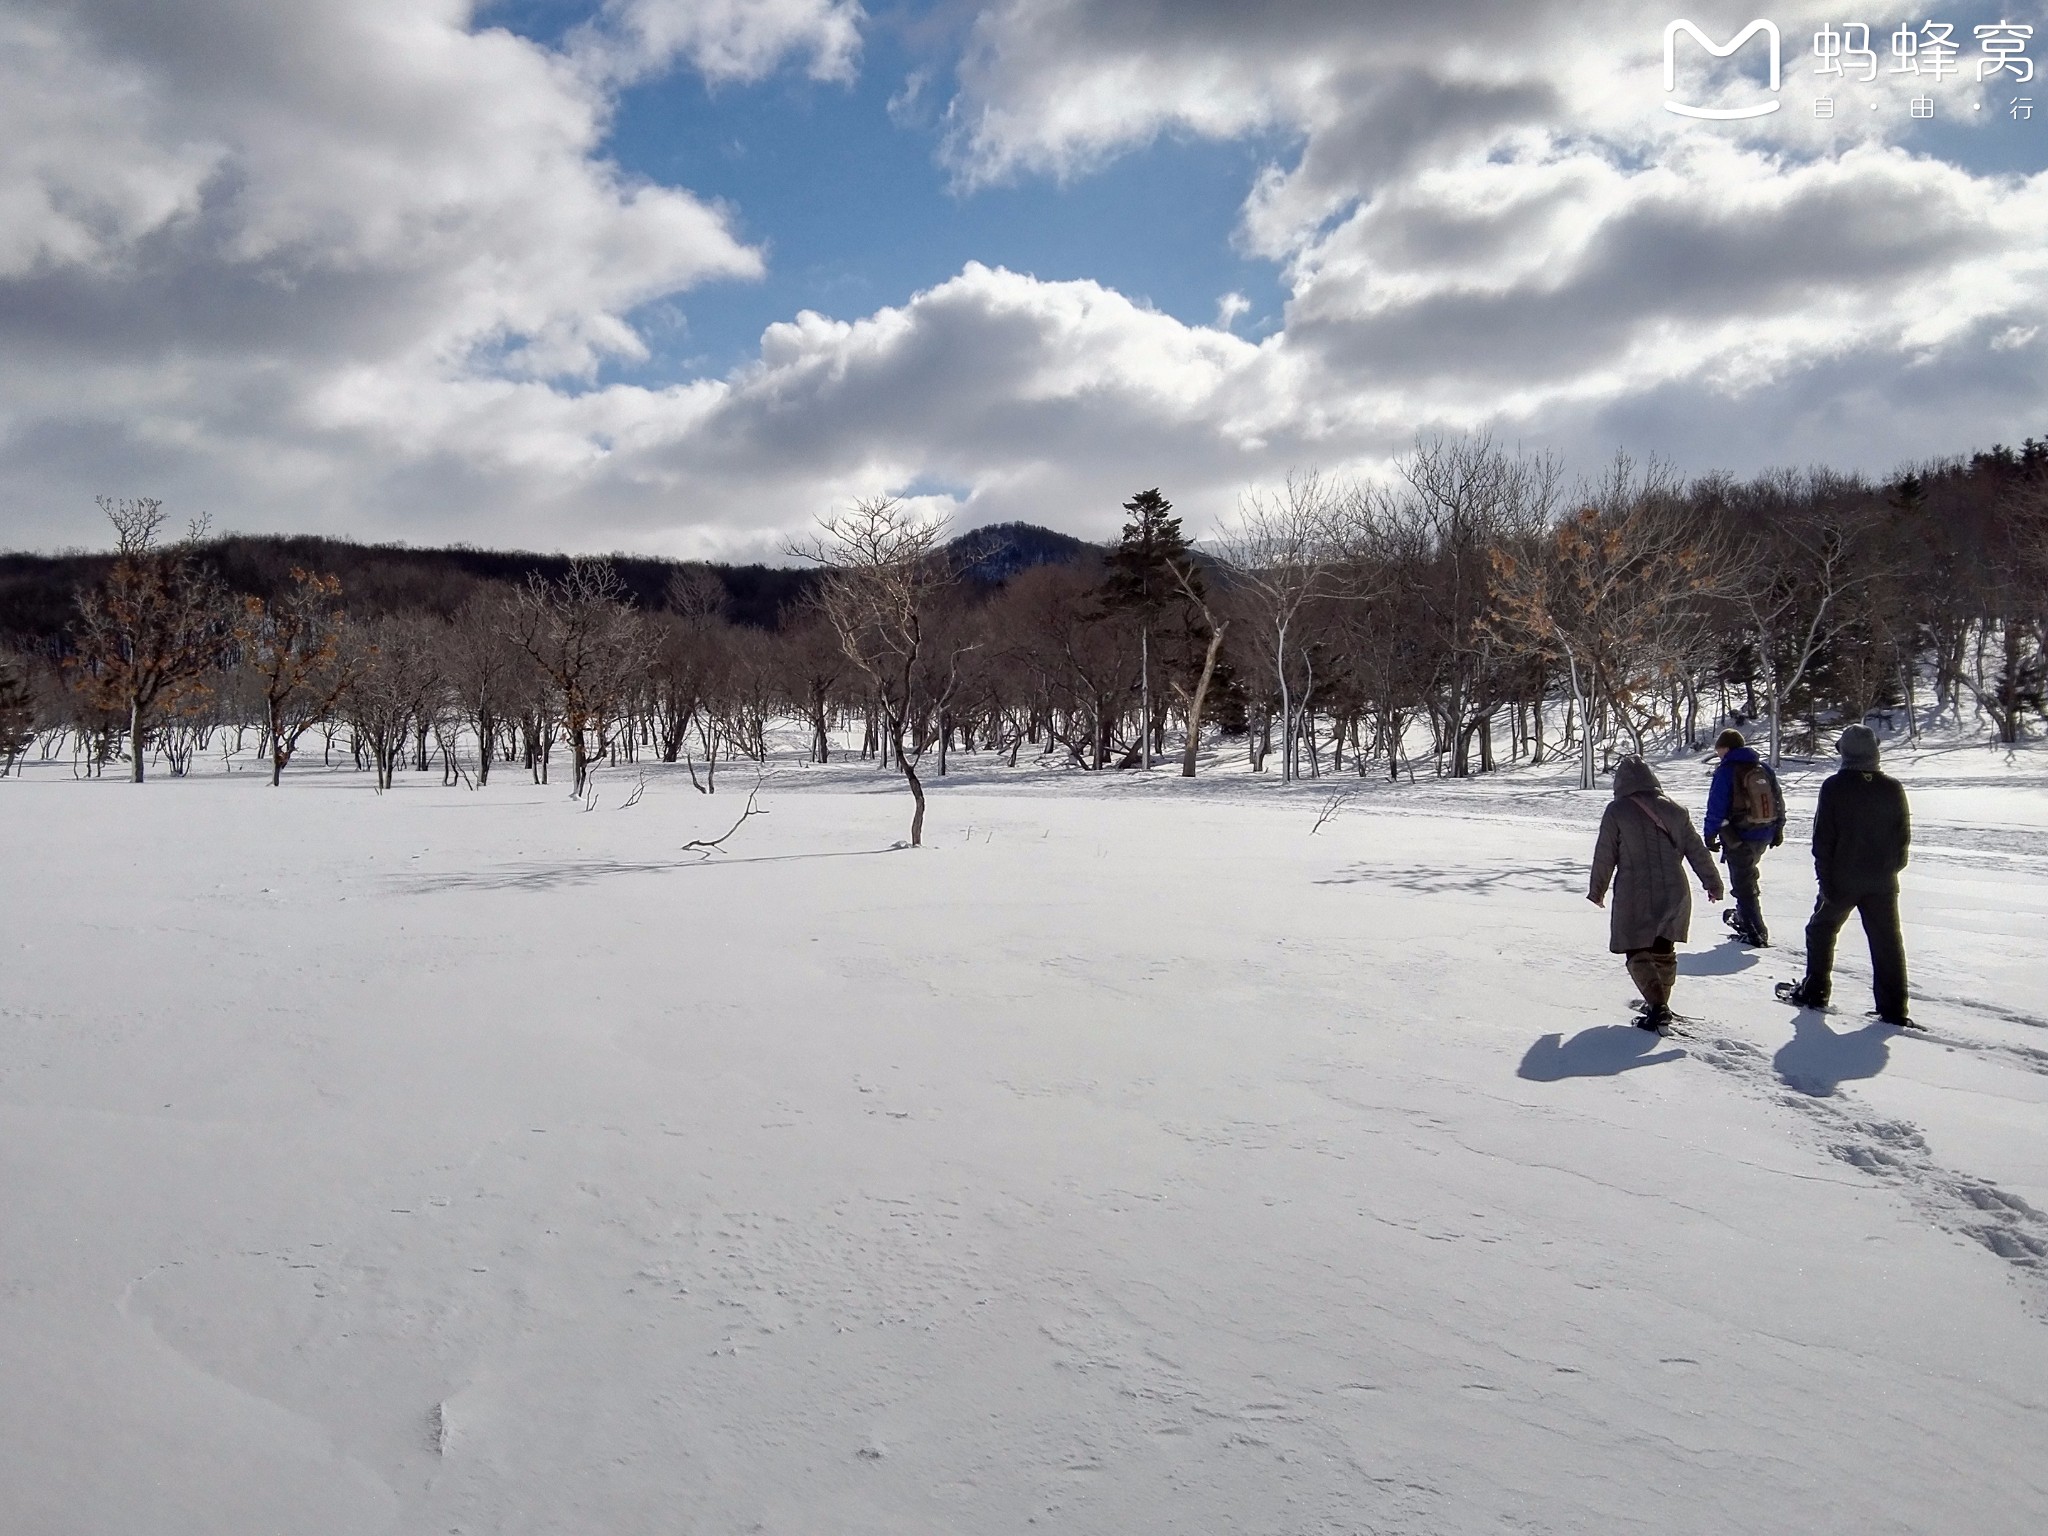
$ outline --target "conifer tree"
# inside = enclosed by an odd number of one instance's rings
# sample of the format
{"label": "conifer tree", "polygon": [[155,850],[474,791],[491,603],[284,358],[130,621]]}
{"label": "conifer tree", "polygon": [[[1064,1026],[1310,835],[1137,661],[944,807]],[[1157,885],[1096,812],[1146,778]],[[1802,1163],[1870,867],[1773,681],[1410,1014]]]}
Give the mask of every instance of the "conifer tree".
{"label": "conifer tree", "polygon": [[1141,642],[1142,765],[1151,767],[1153,718],[1151,704],[1151,639],[1170,609],[1187,604],[1200,577],[1180,521],[1166,498],[1155,488],[1139,492],[1122,506],[1130,516],[1119,539],[1109,552],[1101,596],[1105,609],[1122,609],[1138,618]]}

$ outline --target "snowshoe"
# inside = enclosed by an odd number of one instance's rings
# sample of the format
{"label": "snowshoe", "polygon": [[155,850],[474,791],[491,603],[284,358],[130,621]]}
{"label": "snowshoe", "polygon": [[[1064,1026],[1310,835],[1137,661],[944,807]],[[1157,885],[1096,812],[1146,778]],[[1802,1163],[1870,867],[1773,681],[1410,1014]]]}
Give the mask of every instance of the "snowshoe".
{"label": "snowshoe", "polygon": [[1889,1016],[1873,1011],[1866,1016],[1895,1028],[1925,1033],[1927,1028],[1906,1015]]}
{"label": "snowshoe", "polygon": [[1754,948],[1770,948],[1768,938],[1743,922],[1739,911],[1733,907],[1723,908],[1721,915],[1724,923],[1739,942]]}
{"label": "snowshoe", "polygon": [[1775,984],[1774,993],[1779,1000],[1798,1007],[1825,1010],[1828,1006],[1827,997],[1815,995],[1804,981],[1797,983],[1782,982]]}
{"label": "snowshoe", "polygon": [[1654,1007],[1638,997],[1630,1002],[1630,1007],[1638,1016],[1634,1021],[1634,1026],[1649,1032],[1663,1035],[1684,1033],[1679,1026],[1694,1021],[1673,1011],[1666,1004]]}

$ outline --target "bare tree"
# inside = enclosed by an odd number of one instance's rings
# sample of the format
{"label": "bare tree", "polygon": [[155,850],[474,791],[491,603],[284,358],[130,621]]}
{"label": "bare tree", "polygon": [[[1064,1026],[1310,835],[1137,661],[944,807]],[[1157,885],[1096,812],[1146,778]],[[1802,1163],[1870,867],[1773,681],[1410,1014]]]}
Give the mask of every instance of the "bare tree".
{"label": "bare tree", "polygon": [[1343,550],[1341,496],[1319,473],[1290,473],[1279,496],[1250,491],[1241,499],[1238,529],[1217,541],[1229,581],[1253,619],[1272,665],[1281,703],[1281,762],[1283,782],[1291,782],[1297,773],[1296,727],[1289,671],[1290,642],[1298,620],[1311,601],[1336,592],[1335,579]]}
{"label": "bare tree", "polygon": [[551,581],[536,573],[519,595],[513,614],[513,637],[557,692],[565,736],[572,752],[572,795],[582,796],[592,760],[610,749],[609,733],[617,723],[633,682],[646,665],[649,648],[645,624],[630,606],[625,586],[607,560],[575,559],[560,579]]}
{"label": "bare tree", "polygon": [[487,784],[501,733],[531,683],[531,660],[507,635],[513,627],[510,596],[499,592],[477,593],[459,610],[446,637],[446,673],[451,699],[477,740],[479,786]]}
{"label": "bare tree", "polygon": [[1187,688],[1178,677],[1170,677],[1170,685],[1181,700],[1186,719],[1186,737],[1180,776],[1196,778],[1201,728],[1220,653],[1224,644],[1229,621],[1212,610],[1202,574],[1192,559],[1175,561],[1169,568],[1177,591],[1200,618],[1199,634],[1206,636],[1201,664],[1192,689]]}
{"label": "bare tree", "polygon": [[440,628],[438,621],[415,615],[388,615],[367,623],[350,626],[344,643],[350,680],[342,700],[359,746],[369,750],[379,793],[390,788],[416,722],[432,721],[446,689],[439,657]]}
{"label": "bare tree", "polygon": [[827,568],[818,599],[848,659],[871,683],[889,748],[914,800],[909,846],[921,846],[926,799],[917,768],[922,746],[912,747],[908,727],[925,713],[921,668],[932,611],[940,593],[954,579],[940,551],[945,524],[922,522],[896,498],[878,497],[859,500],[849,512],[821,521],[821,536],[790,551]]}
{"label": "bare tree", "polygon": [[2028,710],[2040,715],[2048,703],[2048,478],[2039,478],[2006,492],[1995,532],[1975,559],[1965,588],[1974,611],[1956,680],[1991,721],[1998,741],[2011,745],[2021,739],[2023,719]]}
{"label": "bare tree", "polygon": [[247,595],[233,631],[245,665],[261,689],[271,761],[271,784],[276,787],[304,732],[331,712],[346,689],[349,680],[340,642],[344,617],[338,607],[339,579],[293,567],[289,573],[290,587],[273,601]]}
{"label": "bare tree", "polygon": [[1510,452],[1485,434],[1463,438],[1422,438],[1400,466],[1407,493],[1403,506],[1388,509],[1393,522],[1409,522],[1421,535],[1427,558],[1420,570],[1420,598],[1439,672],[1430,703],[1439,728],[1439,749],[1450,752],[1452,777],[1466,776],[1473,736],[1480,735],[1483,769],[1490,751],[1491,722],[1522,659],[1507,654],[1488,622],[1491,612],[1491,551],[1503,543],[1527,538],[1547,525],[1557,499],[1562,472],[1554,458]]}
{"label": "bare tree", "polygon": [[37,722],[35,700],[26,669],[11,657],[0,655],[0,778],[11,773],[18,758],[35,741]]}
{"label": "bare tree", "polygon": [[808,604],[800,620],[783,632],[781,658],[785,689],[806,718],[810,730],[812,762],[823,764],[830,759],[830,726],[836,694],[849,662],[829,619],[815,604]]}
{"label": "bare tree", "polygon": [[1728,523],[1737,566],[1733,583],[1737,604],[1749,627],[1763,672],[1769,723],[1769,757],[1774,768],[1780,761],[1785,704],[1823,655],[1859,619],[1856,597],[1885,574],[1875,511],[1854,483],[1816,472],[1801,484],[1789,475],[1774,477],[1735,496],[1719,510]]}
{"label": "bare tree", "polygon": [[82,690],[97,708],[126,716],[133,783],[145,780],[144,745],[159,713],[189,702],[205,690],[204,675],[219,667],[226,628],[226,603],[218,583],[198,566],[191,548],[204,533],[204,524],[195,524],[185,542],[166,548],[157,543],[164,519],[158,499],[115,500],[101,496],[97,503],[116,528],[117,552],[113,568],[99,590],[79,594],[78,653],[75,659]]}
{"label": "bare tree", "polygon": [[1639,704],[1678,668],[1704,618],[1699,598],[1711,591],[1723,570],[1707,531],[1678,515],[1676,484],[1662,464],[1650,463],[1639,476],[1630,460],[1619,456],[1604,481],[1588,490],[1587,504],[1540,537],[1496,545],[1491,551],[1496,633],[1516,635],[1564,661],[1580,726],[1579,780],[1582,788],[1594,787],[1595,699],[1631,726],[1637,752],[1644,750]]}

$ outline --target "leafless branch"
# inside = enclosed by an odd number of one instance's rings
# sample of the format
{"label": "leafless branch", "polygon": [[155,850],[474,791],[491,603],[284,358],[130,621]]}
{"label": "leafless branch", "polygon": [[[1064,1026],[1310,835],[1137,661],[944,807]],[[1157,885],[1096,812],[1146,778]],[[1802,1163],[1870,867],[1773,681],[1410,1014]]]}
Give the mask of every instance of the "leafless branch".
{"label": "leafless branch", "polygon": [[744,825],[745,821],[753,816],[769,814],[766,810],[757,808],[756,801],[761,786],[759,779],[749,793],[746,804],[740,816],[725,833],[716,839],[704,840],[693,840],[681,846],[683,851],[697,851],[707,859]]}
{"label": "leafless branch", "polygon": [[1351,791],[1334,794],[1325,800],[1310,831],[1310,835],[1315,835],[1327,824],[1335,820],[1349,805],[1356,797],[1357,791]]}

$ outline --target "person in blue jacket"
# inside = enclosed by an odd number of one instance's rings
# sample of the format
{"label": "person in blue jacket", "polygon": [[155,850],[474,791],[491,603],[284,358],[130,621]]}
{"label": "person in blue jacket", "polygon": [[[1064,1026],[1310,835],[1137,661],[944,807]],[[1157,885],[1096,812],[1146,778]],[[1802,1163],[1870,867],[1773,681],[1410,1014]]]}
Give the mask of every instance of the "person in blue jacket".
{"label": "person in blue jacket", "polygon": [[1727,868],[1734,904],[1723,917],[1739,939],[1752,946],[1768,948],[1769,938],[1760,903],[1760,864],[1765,851],[1783,844],[1784,803],[1775,773],[1745,741],[1739,730],[1723,730],[1714,744],[1718,761],[1710,786],[1702,827],[1706,847],[1719,852]]}

